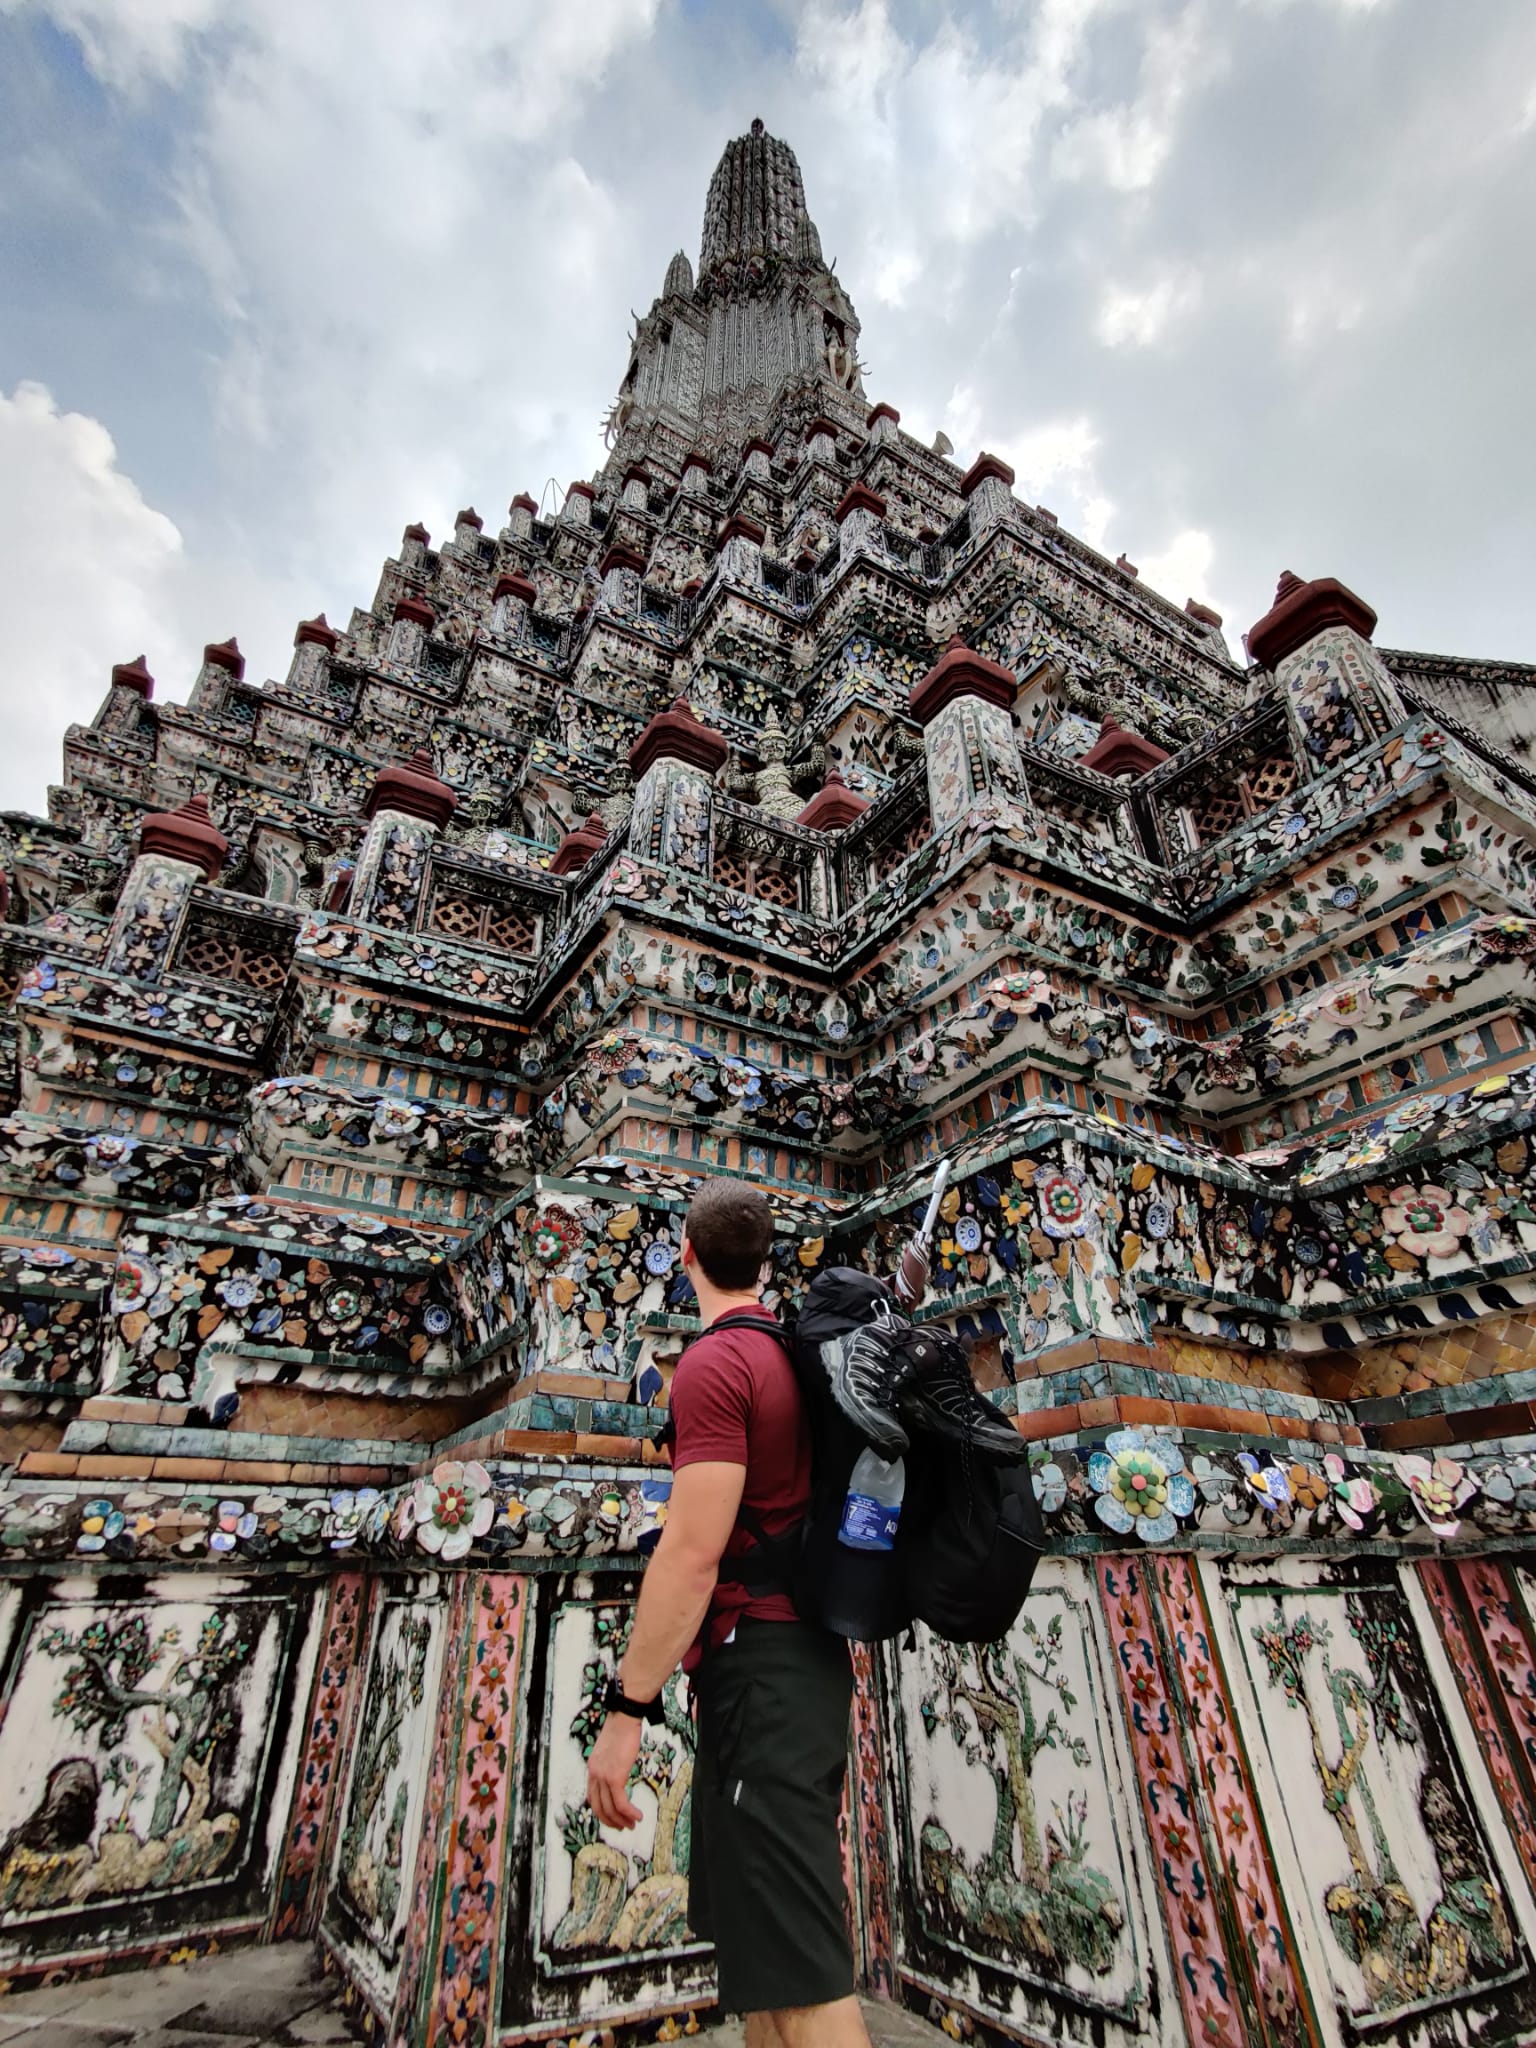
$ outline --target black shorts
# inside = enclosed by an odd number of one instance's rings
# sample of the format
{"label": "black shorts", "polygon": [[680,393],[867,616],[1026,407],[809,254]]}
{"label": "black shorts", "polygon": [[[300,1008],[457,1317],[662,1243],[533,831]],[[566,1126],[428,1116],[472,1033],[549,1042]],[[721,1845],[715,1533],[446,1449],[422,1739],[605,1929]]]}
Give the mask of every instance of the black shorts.
{"label": "black shorts", "polygon": [[709,1653],[695,1681],[700,1708],[693,1777],[688,1918],[693,1930],[715,1945],[721,2007],[739,2013],[819,2005],[850,1995],[855,1987],[838,1825],[847,1763],[852,1677],[848,1646],[842,1638],[801,1623],[742,1619],[733,1641]]}

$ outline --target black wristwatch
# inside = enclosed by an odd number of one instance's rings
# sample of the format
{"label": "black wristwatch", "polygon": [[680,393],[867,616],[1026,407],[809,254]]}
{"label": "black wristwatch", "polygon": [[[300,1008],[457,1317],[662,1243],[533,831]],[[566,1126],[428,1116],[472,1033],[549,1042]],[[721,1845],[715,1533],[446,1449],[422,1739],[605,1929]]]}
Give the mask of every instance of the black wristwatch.
{"label": "black wristwatch", "polygon": [[610,1678],[604,1697],[606,1711],[619,1713],[654,1725],[663,1723],[666,1709],[660,1696],[648,1702],[640,1702],[629,1697],[624,1691],[621,1679],[616,1675]]}

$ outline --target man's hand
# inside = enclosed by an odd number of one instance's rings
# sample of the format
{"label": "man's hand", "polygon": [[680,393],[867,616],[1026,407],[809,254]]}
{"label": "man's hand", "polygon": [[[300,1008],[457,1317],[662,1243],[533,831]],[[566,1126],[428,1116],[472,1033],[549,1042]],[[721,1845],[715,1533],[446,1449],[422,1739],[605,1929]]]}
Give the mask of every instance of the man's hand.
{"label": "man's hand", "polygon": [[602,1826],[624,1830],[631,1828],[643,1818],[640,1810],[628,1799],[627,1786],[638,1758],[643,1724],[630,1714],[609,1713],[588,1760],[587,1801]]}

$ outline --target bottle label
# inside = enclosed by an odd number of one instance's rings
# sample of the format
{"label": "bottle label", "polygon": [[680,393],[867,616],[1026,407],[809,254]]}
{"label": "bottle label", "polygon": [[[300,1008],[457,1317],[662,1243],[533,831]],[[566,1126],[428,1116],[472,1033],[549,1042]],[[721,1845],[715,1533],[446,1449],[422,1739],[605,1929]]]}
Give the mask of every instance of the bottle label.
{"label": "bottle label", "polygon": [[850,1492],[846,1498],[839,1534],[841,1541],[848,1547],[871,1550],[888,1550],[893,1547],[899,1516],[899,1508],[893,1508],[859,1493]]}

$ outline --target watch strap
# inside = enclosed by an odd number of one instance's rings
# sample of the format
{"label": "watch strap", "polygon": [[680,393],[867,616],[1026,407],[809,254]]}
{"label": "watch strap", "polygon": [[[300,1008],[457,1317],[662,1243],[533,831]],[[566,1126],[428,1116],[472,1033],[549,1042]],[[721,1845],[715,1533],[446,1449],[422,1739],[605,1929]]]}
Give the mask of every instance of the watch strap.
{"label": "watch strap", "polygon": [[604,1702],[608,1711],[617,1712],[654,1725],[664,1720],[664,1707],[660,1697],[648,1702],[643,1702],[633,1699],[625,1693],[621,1680],[615,1675],[609,1680]]}

